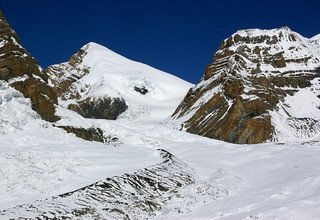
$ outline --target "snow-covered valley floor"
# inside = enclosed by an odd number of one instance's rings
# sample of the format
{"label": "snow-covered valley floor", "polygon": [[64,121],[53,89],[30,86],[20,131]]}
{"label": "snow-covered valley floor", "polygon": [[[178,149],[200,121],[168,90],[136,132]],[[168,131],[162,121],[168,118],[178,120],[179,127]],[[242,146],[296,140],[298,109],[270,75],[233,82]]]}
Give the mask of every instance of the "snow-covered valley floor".
{"label": "snow-covered valley floor", "polygon": [[127,145],[136,148],[144,147],[148,149],[162,148],[167,150],[194,169],[196,174],[196,183],[189,186],[179,192],[179,196],[173,199],[157,215],[156,219],[320,219],[320,143],[318,139],[301,142],[281,144],[269,143],[257,145],[237,145],[209,139],[168,128],[164,125],[145,122],[124,122],[117,126],[118,122],[113,122],[105,125],[108,130],[113,130]]}
{"label": "snow-covered valley floor", "polygon": [[[124,117],[116,121],[85,119],[68,111],[59,113],[65,116],[61,123],[69,124],[74,119],[79,126],[95,124],[102,128],[105,133],[117,136],[122,144],[115,146],[81,140],[37,118],[23,97],[9,88],[2,87],[1,96],[0,171],[0,219],[24,217],[18,205],[37,204],[41,201],[76,190],[107,178],[120,177],[125,174],[140,175],[144,168],[150,170],[160,168],[152,166],[164,162],[157,149],[163,149],[171,153],[181,161],[177,166],[187,165],[193,180],[181,185],[168,195],[161,193],[161,199],[153,197],[162,207],[154,209],[149,215],[143,212],[127,217],[135,219],[320,219],[320,138],[307,141],[282,144],[269,143],[257,145],[235,145],[190,134],[182,131],[174,130],[168,125],[162,123],[168,115],[153,111],[146,117],[131,120]],[[173,166],[169,174],[175,175]],[[177,174],[186,171],[177,170]],[[9,214],[4,210],[13,210]]]}

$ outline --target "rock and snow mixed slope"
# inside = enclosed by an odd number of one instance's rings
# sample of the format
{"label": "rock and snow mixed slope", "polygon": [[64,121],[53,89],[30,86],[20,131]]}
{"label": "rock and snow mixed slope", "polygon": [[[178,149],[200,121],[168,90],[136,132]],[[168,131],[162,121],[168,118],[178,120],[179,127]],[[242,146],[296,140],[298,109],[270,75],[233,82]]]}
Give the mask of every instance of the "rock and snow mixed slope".
{"label": "rock and snow mixed slope", "polygon": [[68,62],[51,66],[45,71],[49,77],[49,81],[61,99],[60,103],[64,106],[77,112],[83,116],[89,118],[117,119],[120,115],[134,119],[134,117],[144,117],[151,112],[157,115],[157,108],[161,112],[171,106],[177,105],[186,92],[192,85],[174,76],[156,69],[144,64],[130,60],[102,46],[95,43],[89,43],[81,48],[77,53],[72,56]]}
{"label": "rock and snow mixed slope", "polygon": [[266,30],[252,29],[239,31],[223,41],[219,49],[215,54],[212,63],[208,65],[202,79],[195,87],[190,90],[173,115],[173,123],[182,128],[192,133],[236,143],[258,143],[270,140],[282,142],[291,140],[306,139],[317,136],[320,131],[320,83],[320,59],[319,36],[309,39],[302,36],[286,27],[278,29]]}

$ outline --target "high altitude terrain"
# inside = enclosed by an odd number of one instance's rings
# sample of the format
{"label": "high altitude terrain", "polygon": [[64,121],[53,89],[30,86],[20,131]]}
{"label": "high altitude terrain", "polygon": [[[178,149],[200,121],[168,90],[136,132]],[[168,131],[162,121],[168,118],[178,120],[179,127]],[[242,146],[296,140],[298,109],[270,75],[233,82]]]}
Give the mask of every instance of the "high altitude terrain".
{"label": "high altitude terrain", "polygon": [[[141,63],[132,61],[96,43],[87,43],[66,62],[42,69],[31,55],[21,45],[17,36],[1,13],[0,16],[0,210],[0,219],[233,219],[319,219],[320,189],[320,154],[318,128],[319,106],[317,77],[318,72],[319,36],[309,40],[286,28],[271,30],[241,30],[224,41],[214,57],[213,64],[208,66],[203,79],[195,86],[173,76]],[[231,142],[252,143],[270,141],[263,144],[240,145],[207,138],[199,135],[217,138]],[[181,126],[189,132],[181,131]]]}
{"label": "high altitude terrain", "polygon": [[223,41],[219,49],[214,55],[212,63],[207,66],[204,76],[198,84],[190,90],[173,115],[173,121],[189,132],[234,143],[259,143],[269,140],[280,142],[316,137],[320,131],[320,63],[319,36],[309,39],[291,30],[287,27],[277,29],[267,30],[252,29],[239,31]]}

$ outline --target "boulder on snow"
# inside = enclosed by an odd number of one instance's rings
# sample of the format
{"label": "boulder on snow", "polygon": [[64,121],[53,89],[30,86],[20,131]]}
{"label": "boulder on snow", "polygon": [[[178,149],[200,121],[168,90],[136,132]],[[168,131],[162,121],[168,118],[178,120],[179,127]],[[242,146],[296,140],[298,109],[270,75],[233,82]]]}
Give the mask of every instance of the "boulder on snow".
{"label": "boulder on snow", "polygon": [[92,98],[90,97],[83,100],[77,102],[77,104],[69,104],[68,109],[72,110],[78,113],[84,117],[87,118],[103,119],[116,120],[120,114],[122,114],[127,108],[128,107],[124,99],[120,98],[112,98],[106,97]]}
{"label": "boulder on snow", "polygon": [[91,141],[95,141],[104,143],[106,140],[105,135],[104,137],[103,131],[99,128],[92,128],[94,127],[87,129],[79,127],[80,128],[78,128],[70,126],[58,126],[58,127],[63,129],[68,133],[72,133],[76,135],[78,137],[85,140]]}

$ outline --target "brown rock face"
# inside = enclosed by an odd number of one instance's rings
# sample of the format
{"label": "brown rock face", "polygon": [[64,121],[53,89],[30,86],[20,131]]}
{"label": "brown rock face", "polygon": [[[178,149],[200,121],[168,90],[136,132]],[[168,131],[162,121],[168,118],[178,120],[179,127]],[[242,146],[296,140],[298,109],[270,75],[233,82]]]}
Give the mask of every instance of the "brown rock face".
{"label": "brown rock face", "polygon": [[44,76],[40,72],[38,65],[36,61],[25,49],[20,46],[20,41],[17,35],[12,29],[9,24],[5,19],[2,13],[0,11],[0,39],[1,43],[0,52],[0,80],[8,80],[15,77],[27,75],[31,77],[35,75],[42,77]]}
{"label": "brown rock face", "polygon": [[320,76],[316,68],[320,66],[319,56],[314,55],[314,48],[301,36],[287,28],[268,30],[246,30],[238,32],[222,42],[220,48],[214,55],[212,63],[207,66],[202,80],[193,88],[189,92],[172,115],[173,122],[180,124],[183,129],[192,133],[233,143],[248,144],[260,143],[272,138],[274,134],[274,129],[270,112],[279,110],[286,96],[292,96],[300,89],[310,87],[314,79]]}
{"label": "brown rock face", "polygon": [[76,135],[78,137],[85,140],[90,141],[95,141],[105,143],[106,139],[106,138],[103,133],[103,131],[99,128],[91,128],[87,129],[81,128],[77,128],[70,126],[60,126],[58,127],[63,129],[68,133],[72,133]]}
{"label": "brown rock face", "polygon": [[33,109],[39,113],[43,119],[52,122],[59,120],[59,117],[55,116],[55,108],[54,104],[57,104],[57,99],[53,90],[46,84],[41,81],[34,78],[29,78],[23,81],[18,81],[11,84],[14,88],[21,92],[25,97],[29,97],[31,100]]}
{"label": "brown rock face", "polygon": [[68,133],[72,133],[76,135],[78,137],[85,140],[90,141],[94,141],[101,142],[105,144],[110,144],[114,146],[118,146],[118,145],[122,144],[117,137],[109,135],[104,135],[104,133],[100,128],[92,127],[86,129],[81,127],[63,126],[57,126],[62,129],[63,129]]}
{"label": "brown rock face", "polygon": [[[238,143],[245,144],[245,143],[252,144],[258,143],[271,137],[272,128],[270,118],[266,113],[266,109],[263,102],[256,100],[245,102],[239,98],[235,99],[232,105],[229,109],[225,98],[220,95],[216,95],[212,99],[196,112],[192,118],[185,122],[185,126],[189,128],[186,131],[212,138],[215,138],[234,143]],[[212,112],[216,113],[214,117],[207,117]],[[202,123],[195,123],[195,121],[202,121]]]}
{"label": "brown rock face", "polygon": [[78,101],[77,104],[69,104],[68,109],[72,110],[78,113],[84,117],[88,118],[103,119],[116,120],[120,114],[122,114],[127,108],[128,107],[123,99],[118,98],[114,98],[112,99],[108,97],[104,97],[106,98],[97,98],[99,99],[88,98],[81,101]]}
{"label": "brown rock face", "polygon": [[9,82],[14,81],[11,85],[24,94],[24,96],[31,99],[33,109],[39,113],[42,118],[48,121],[56,121],[60,118],[55,115],[55,108],[54,104],[57,104],[57,99],[51,87],[46,84],[47,77],[43,74],[41,72],[36,60],[23,48],[20,46],[20,42],[16,34],[5,19],[2,13],[0,11],[0,80],[4,80]]}

